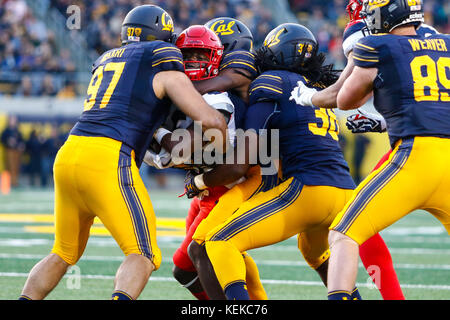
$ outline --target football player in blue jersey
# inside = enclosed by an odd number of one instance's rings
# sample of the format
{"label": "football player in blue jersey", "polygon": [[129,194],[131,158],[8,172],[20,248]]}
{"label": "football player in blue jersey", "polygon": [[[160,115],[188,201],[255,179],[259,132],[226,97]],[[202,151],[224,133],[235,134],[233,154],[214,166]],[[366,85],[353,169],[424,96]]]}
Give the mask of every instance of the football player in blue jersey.
{"label": "football player in blue jersey", "polygon": [[[306,87],[303,82],[299,82],[297,87],[293,90],[291,99],[295,100],[299,104],[305,106],[313,106],[312,100],[314,100],[314,105],[318,107],[336,107],[337,95],[345,80],[350,74],[354,67],[352,52],[357,41],[370,33],[359,14],[362,9],[362,0],[350,0],[346,8],[349,15],[350,20],[345,29],[343,37],[343,51],[349,62],[336,83],[322,91],[317,91],[313,88]],[[404,300],[404,296],[394,268],[391,255],[387,246],[381,236],[377,233],[362,244],[359,250],[361,260],[368,271],[373,266],[377,266],[379,271],[370,274],[375,284],[379,290],[383,298],[387,300]],[[358,114],[353,117],[354,123],[360,125],[363,119],[367,119],[365,115]],[[349,127],[349,121],[347,121],[347,127]]]}
{"label": "football player in blue jersey", "polygon": [[[262,47],[257,53],[257,63],[262,73],[250,86],[250,106],[247,111],[245,128],[250,132],[249,140],[254,141],[263,138],[256,133],[263,134],[264,130],[279,130],[279,148],[284,182],[269,190],[255,194],[242,204],[236,212],[210,231],[206,236],[205,247],[219,282],[228,299],[248,299],[245,278],[245,267],[241,253],[246,250],[277,243],[299,233],[299,245],[306,260],[320,275],[326,285],[326,278],[328,254],[328,228],[341,206],[345,204],[355,186],[348,169],[337,140],[338,126],[333,112],[318,108],[306,110],[289,100],[289,96],[297,81],[303,81],[307,84],[321,89],[332,84],[338,78],[331,66],[324,66],[325,55],[317,53],[318,44],[311,32],[302,25],[288,23],[279,26],[269,33]],[[224,181],[213,176],[219,171],[215,169],[203,174],[201,179],[206,186],[214,186],[215,181]],[[258,143],[247,144],[245,158],[258,153]],[[242,166],[250,166],[248,159]],[[360,295],[355,289],[355,297]]]}
{"label": "football player in blue jersey", "polygon": [[368,176],[356,189],[353,196],[333,222],[330,233],[331,254],[328,277],[329,299],[350,299],[349,292],[355,282],[357,271],[358,246],[370,237],[416,209],[427,210],[442,222],[450,234],[450,209],[446,196],[450,191],[450,174],[448,166],[450,159],[450,114],[448,109],[449,93],[448,77],[444,70],[450,68],[450,36],[437,34],[426,37],[415,31],[423,21],[423,1],[387,0],[382,2],[364,1],[362,15],[372,35],[363,38],[356,43],[353,50],[355,67],[339,92],[337,99],[338,107],[343,110],[355,109],[362,105],[373,92],[375,109],[386,119],[388,133],[393,150],[386,162]]}
{"label": "football player in blue jersey", "polygon": [[[362,9],[362,0],[350,0],[347,8],[351,19],[344,33],[344,38],[343,47],[345,55],[349,57],[349,65],[346,67],[347,73],[342,75],[339,82],[334,85],[334,90],[330,92],[329,88],[320,92],[314,92],[314,89],[306,88],[301,82],[298,87],[293,92],[293,97],[299,104],[312,106],[313,105],[326,107],[330,107],[336,106],[336,101],[338,90],[342,87],[343,81],[347,78],[354,67],[352,53],[354,47],[358,41],[371,33],[366,24],[361,18],[359,14]],[[383,276],[377,281],[375,276],[374,281],[379,289],[384,299],[394,300],[405,299],[397,278],[389,251],[381,236],[377,233],[366,241],[360,245],[359,251],[361,259],[365,266],[378,265]],[[358,109],[358,113],[350,116],[347,119],[346,125],[353,133],[372,132],[382,132],[386,131],[386,122],[381,115],[366,112],[362,110]],[[432,27],[422,23],[416,30],[417,34],[423,37],[427,37],[439,33]],[[373,170],[374,171],[381,167],[389,158],[392,149],[382,157]]]}
{"label": "football player in blue jersey", "polygon": [[123,46],[109,51],[98,58],[93,67],[93,75],[88,88],[83,112],[66,142],[57,154],[54,167],[55,183],[55,242],[51,253],[33,267],[23,289],[21,299],[43,299],[58,283],[69,267],[79,260],[86,246],[90,229],[95,217],[99,218],[115,239],[126,256],[116,274],[112,300],[136,299],[144,288],[152,272],[160,267],[161,254],[156,242],[156,220],[148,193],[140,177],[138,170],[154,132],[167,117],[171,101],[192,120],[201,121],[203,129],[216,128],[226,137],[226,121],[218,111],[210,107],[193,86],[189,78],[185,75],[182,55],[179,49],[171,43],[173,36],[173,22],[170,16],[158,6],[144,5],[135,8],[128,13],[123,22],[121,36]]}

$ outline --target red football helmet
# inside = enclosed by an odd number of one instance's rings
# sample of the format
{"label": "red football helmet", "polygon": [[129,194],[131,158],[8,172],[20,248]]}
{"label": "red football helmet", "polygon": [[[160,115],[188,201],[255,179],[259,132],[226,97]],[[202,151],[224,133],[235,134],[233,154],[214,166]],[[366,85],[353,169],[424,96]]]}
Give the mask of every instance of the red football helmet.
{"label": "red football helmet", "polygon": [[346,8],[347,13],[348,12],[350,19],[350,23],[352,23],[354,21],[359,20],[361,19],[360,14],[361,9],[362,11],[363,5],[363,1],[361,0],[350,0]]}
{"label": "red football helmet", "polygon": [[[218,36],[211,30],[202,25],[194,25],[184,30],[177,39],[176,46],[182,51],[184,60],[185,72],[191,80],[202,80],[211,78],[217,76],[219,72],[219,68],[223,52],[223,46]],[[203,59],[198,58],[199,56]]]}

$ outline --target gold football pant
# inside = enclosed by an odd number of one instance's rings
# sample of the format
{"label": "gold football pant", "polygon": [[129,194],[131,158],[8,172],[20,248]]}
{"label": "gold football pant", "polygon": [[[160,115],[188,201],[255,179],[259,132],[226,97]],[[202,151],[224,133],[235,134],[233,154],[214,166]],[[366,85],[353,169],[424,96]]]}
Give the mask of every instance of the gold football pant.
{"label": "gold football pant", "polygon": [[[218,203],[214,207],[208,215],[198,226],[192,238],[200,244],[203,244],[207,233],[228,218],[238,209],[241,204],[264,187],[264,182],[261,175],[261,170],[259,166],[252,166],[246,174],[246,180],[234,186],[223,195],[219,199]],[[261,283],[257,266],[252,257],[244,251],[241,256],[244,260],[246,275],[246,279],[249,293],[251,300],[267,300],[267,295]]]}
{"label": "gold football pant", "polygon": [[57,254],[65,261],[70,264],[75,264],[81,256],[85,248],[89,235],[89,231],[95,217],[99,218],[117,242],[125,255],[138,254],[148,257],[158,269],[161,262],[161,254],[156,241],[156,219],[148,193],[139,174],[134,158],[134,151],[120,142],[112,139],[100,137],[87,137],[70,135],[67,141],[58,152],[54,166],[55,192],[55,225],[56,229],[54,246],[52,252]]}
{"label": "gold football pant", "polygon": [[351,199],[336,218],[330,228],[346,235],[361,244],[378,232],[392,224],[414,210],[423,209],[433,214],[444,226],[450,234],[450,139],[433,137],[416,137],[399,141],[387,161],[379,168],[373,172],[355,189]]}
{"label": "gold football pant", "polygon": [[[241,281],[245,281],[245,267],[241,252],[251,249],[274,244],[285,240],[297,234],[301,234],[302,242],[301,249],[315,248],[307,251],[304,255],[310,265],[314,267],[320,265],[321,261],[328,251],[328,228],[334,218],[350,197],[352,190],[343,189],[327,186],[305,186],[297,178],[291,178],[269,191],[258,193],[242,204],[238,210],[224,222],[209,232],[206,237],[206,249],[221,286],[225,289],[230,284]],[[307,243],[312,240],[316,243]]]}
{"label": "gold football pant", "polygon": [[239,207],[239,206],[253,195],[257,193],[262,186],[262,181],[261,170],[259,166],[252,166],[246,176],[246,180],[234,186],[223,195],[219,199],[218,203],[214,207],[208,215],[198,226],[192,238],[201,245],[205,240],[207,233],[222,223],[232,215]]}

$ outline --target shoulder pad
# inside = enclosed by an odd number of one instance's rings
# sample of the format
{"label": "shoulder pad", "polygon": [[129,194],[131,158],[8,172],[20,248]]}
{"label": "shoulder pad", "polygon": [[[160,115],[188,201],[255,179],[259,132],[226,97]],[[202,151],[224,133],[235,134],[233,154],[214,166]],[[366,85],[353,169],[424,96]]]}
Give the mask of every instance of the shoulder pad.
{"label": "shoulder pad", "polygon": [[257,75],[257,70],[255,64],[255,55],[249,51],[241,50],[236,50],[231,52],[230,52],[223,57],[220,67],[220,71],[231,68],[235,68],[247,70],[251,75],[254,79]]}
{"label": "shoulder pad", "polygon": [[249,91],[250,105],[259,101],[270,100],[278,100],[282,98],[284,93],[283,88],[283,81],[281,77],[273,72],[265,72],[258,77],[251,83]]}
{"label": "shoulder pad", "polygon": [[203,97],[208,104],[217,110],[223,110],[227,112],[232,113],[234,112],[234,105],[229,96],[227,92],[220,92],[222,93],[216,92],[218,93],[207,93],[203,95]]}
{"label": "shoulder pad", "polygon": [[368,68],[377,67],[379,60],[379,43],[380,37],[371,35],[360,39],[355,45],[353,52],[353,57],[356,65],[362,67]]}
{"label": "shoulder pad", "polygon": [[160,41],[157,45],[153,47],[152,51],[151,64],[152,68],[160,69],[157,71],[165,71],[172,70],[184,72],[184,65],[183,58],[181,50],[172,44],[165,42]]}

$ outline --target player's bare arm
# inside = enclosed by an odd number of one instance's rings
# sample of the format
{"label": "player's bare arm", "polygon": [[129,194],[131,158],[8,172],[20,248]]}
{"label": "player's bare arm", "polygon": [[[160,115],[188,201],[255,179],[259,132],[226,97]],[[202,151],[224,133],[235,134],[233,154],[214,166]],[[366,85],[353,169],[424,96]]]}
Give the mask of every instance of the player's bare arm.
{"label": "player's bare arm", "polygon": [[247,70],[241,69],[234,69],[226,69],[220,72],[218,76],[210,79],[197,81],[194,82],[194,87],[202,94],[214,91],[226,91],[232,89],[238,92],[242,99],[248,102],[248,88],[251,82],[251,76]]}
{"label": "player's bare arm", "polygon": [[337,96],[345,81],[350,75],[354,68],[354,62],[352,57],[352,53],[349,54],[348,62],[346,66],[339,77],[339,78],[334,84],[323,90],[316,93],[312,96],[312,105],[323,108],[337,108]]}
{"label": "player's bare arm", "polygon": [[350,76],[345,81],[342,87],[337,96],[337,105],[339,109],[344,110],[350,110],[355,109],[363,105],[372,94],[373,86],[373,82],[378,72],[376,68],[363,68],[356,66]]}
{"label": "player's bare arm", "polygon": [[[257,141],[255,137],[246,137],[245,146],[245,150],[234,150],[233,154],[228,157],[225,164],[218,165],[211,170],[203,174],[203,180],[205,185],[209,187],[213,187],[222,185],[226,185],[234,182],[245,176],[251,166],[249,159],[251,154],[257,154],[257,144],[249,142],[251,141]],[[255,135],[257,134],[252,132],[248,135]]]}

